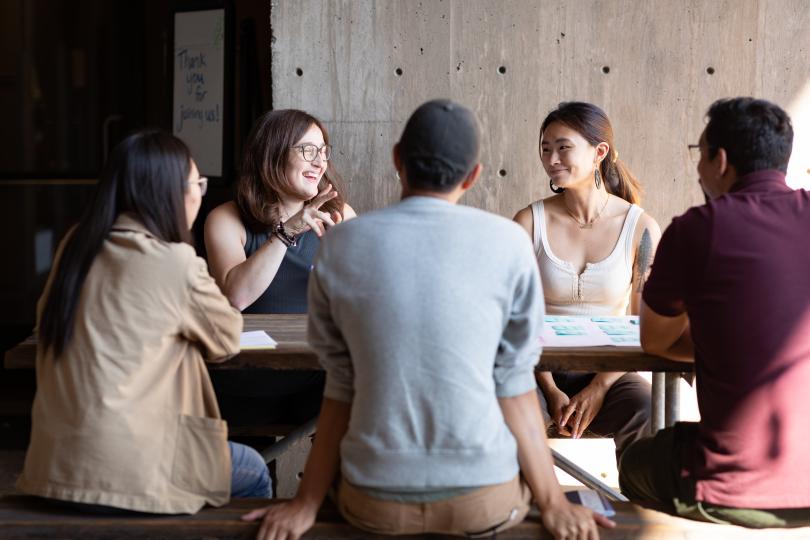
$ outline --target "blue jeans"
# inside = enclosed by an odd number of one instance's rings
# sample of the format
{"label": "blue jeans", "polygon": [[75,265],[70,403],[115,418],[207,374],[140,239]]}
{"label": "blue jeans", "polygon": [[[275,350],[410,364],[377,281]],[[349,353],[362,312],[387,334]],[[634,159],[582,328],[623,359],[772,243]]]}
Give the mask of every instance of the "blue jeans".
{"label": "blue jeans", "polygon": [[228,441],[232,464],[231,496],[236,498],[255,497],[270,498],[273,494],[273,489],[267,466],[262,457],[255,449],[245,445]]}

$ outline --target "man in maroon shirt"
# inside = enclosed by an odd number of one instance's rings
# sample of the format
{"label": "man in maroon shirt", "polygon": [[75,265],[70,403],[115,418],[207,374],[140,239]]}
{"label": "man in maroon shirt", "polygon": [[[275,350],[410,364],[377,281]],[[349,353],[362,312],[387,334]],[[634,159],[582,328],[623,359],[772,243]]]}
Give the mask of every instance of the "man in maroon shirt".
{"label": "man in maroon shirt", "polygon": [[620,462],[620,482],[623,492],[633,500],[666,506],[683,517],[755,527],[810,525],[810,285],[810,193],[792,189],[784,183],[794,133],[788,115],[775,104],[747,97],[716,101],[707,112],[708,122],[697,146],[701,157],[696,169],[709,202],[675,218],[663,235],[643,295],[641,315],[641,343],[647,352],[695,364],[700,423],[679,423],[628,447]]}

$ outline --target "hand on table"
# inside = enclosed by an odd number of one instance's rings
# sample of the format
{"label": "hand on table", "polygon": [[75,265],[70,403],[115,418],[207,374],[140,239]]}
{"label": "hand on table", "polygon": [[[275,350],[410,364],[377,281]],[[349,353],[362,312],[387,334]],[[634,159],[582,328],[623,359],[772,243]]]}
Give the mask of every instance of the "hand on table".
{"label": "hand on table", "polygon": [[317,508],[313,509],[293,499],[287,502],[277,504],[252,511],[242,516],[243,521],[254,521],[263,517],[262,523],[257,535],[257,540],[297,540],[314,525],[317,513]]}
{"label": "hand on table", "polygon": [[298,212],[289,218],[284,224],[285,231],[291,235],[296,236],[306,231],[312,229],[320,238],[324,234],[327,226],[334,226],[342,221],[342,215],[336,211],[331,214],[320,210],[321,206],[338,195],[330,183],[325,188],[318,193],[315,197]]}
{"label": "hand on table", "polygon": [[547,531],[557,540],[595,540],[599,538],[598,526],[609,528],[615,527],[615,522],[585,507],[571,503],[566,500],[556,505],[540,508],[542,522]]}
{"label": "hand on table", "polygon": [[590,384],[571,398],[568,403],[563,409],[561,418],[558,425],[566,427],[574,439],[581,437],[602,407],[607,389],[595,384]]}

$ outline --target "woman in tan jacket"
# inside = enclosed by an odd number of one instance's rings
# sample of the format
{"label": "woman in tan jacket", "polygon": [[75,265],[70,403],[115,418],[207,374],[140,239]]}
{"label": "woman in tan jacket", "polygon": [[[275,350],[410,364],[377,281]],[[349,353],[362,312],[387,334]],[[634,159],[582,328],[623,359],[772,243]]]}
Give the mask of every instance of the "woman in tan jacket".
{"label": "woman in tan jacket", "polygon": [[125,509],[153,513],[194,513],[206,503],[217,506],[227,503],[230,496],[269,496],[272,489],[265,464],[256,450],[227,442],[227,427],[220,415],[205,363],[224,361],[238,352],[242,320],[239,312],[230,306],[190,244],[189,230],[199,210],[207,179],[201,178],[186,146],[179,139],[159,131],[144,131],[128,137],[113,150],[87,213],[62,242],[38,308],[37,392],[32,413],[32,432],[23,472],[16,486],[23,492],[68,502],[93,510]]}

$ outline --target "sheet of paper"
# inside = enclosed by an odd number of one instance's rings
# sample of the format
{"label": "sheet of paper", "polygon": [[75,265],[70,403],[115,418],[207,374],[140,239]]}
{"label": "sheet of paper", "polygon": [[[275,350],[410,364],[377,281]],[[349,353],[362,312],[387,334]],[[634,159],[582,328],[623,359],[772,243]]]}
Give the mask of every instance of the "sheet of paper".
{"label": "sheet of paper", "polygon": [[249,331],[241,333],[240,344],[240,348],[244,350],[247,349],[273,349],[277,346],[277,342],[264,331]]}
{"label": "sheet of paper", "polygon": [[638,316],[590,317],[558,316],[546,316],[541,339],[544,347],[585,347],[608,346],[640,346]]}

